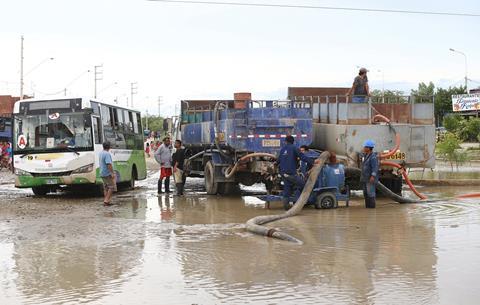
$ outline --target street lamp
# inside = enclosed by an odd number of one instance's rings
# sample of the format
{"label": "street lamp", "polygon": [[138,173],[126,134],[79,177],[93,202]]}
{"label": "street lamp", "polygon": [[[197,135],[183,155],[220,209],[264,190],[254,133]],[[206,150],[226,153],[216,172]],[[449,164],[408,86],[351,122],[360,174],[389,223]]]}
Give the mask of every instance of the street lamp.
{"label": "street lamp", "polygon": [[466,54],[464,52],[450,48],[449,50],[453,52],[458,53],[464,56],[465,64],[465,84],[466,92],[468,95],[468,73],[467,58]]}

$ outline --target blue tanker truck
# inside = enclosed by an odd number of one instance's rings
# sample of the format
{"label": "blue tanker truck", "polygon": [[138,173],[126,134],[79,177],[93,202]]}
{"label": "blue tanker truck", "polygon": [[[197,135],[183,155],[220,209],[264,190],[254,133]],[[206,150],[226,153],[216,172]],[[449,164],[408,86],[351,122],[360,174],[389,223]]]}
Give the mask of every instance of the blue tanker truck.
{"label": "blue tanker truck", "polygon": [[276,171],[274,160],[280,149],[286,136],[291,134],[296,140],[296,145],[310,145],[312,141],[312,110],[309,103],[286,100],[267,101],[251,100],[247,97],[243,100],[198,100],[182,101],[182,112],[181,121],[178,127],[177,134],[191,154],[190,177],[204,177],[207,194],[229,194],[238,190],[239,184],[250,186],[256,183],[264,183],[269,192],[273,192],[280,185]]}

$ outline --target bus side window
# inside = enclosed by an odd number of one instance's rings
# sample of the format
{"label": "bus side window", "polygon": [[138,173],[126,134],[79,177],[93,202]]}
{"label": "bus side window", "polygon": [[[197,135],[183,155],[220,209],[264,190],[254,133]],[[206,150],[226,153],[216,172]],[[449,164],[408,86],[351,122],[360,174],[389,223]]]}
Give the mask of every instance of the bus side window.
{"label": "bus side window", "polygon": [[111,125],[111,115],[109,107],[105,106],[106,105],[101,105],[101,109],[102,123],[104,126]]}
{"label": "bus side window", "polygon": [[119,121],[118,114],[115,108],[110,108],[110,111],[112,119],[112,127],[117,128],[119,127]]}
{"label": "bus side window", "polygon": [[133,116],[132,112],[125,110],[124,115],[125,115],[126,127],[130,133],[132,133],[134,132],[133,127]]}
{"label": "bus side window", "polygon": [[139,131],[137,119],[137,115],[132,113],[129,114],[132,114],[132,121],[133,127],[133,131],[135,134],[139,134]]}
{"label": "bus side window", "polygon": [[136,113],[137,121],[137,127],[138,125],[137,129],[139,134],[143,134],[142,125],[141,117],[140,113]]}
{"label": "bus side window", "polygon": [[98,117],[93,117],[93,128],[95,144],[102,144],[102,138],[101,125],[100,118]]}

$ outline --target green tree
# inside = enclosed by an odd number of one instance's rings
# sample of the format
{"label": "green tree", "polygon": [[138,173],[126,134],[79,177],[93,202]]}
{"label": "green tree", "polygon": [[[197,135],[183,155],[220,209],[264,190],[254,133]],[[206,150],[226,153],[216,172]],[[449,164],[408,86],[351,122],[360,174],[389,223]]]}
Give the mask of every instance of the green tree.
{"label": "green tree", "polygon": [[458,114],[450,114],[452,115],[448,115],[443,118],[443,125],[446,129],[449,132],[453,133],[457,133],[457,132],[462,126],[463,117]]}
{"label": "green tree", "polygon": [[383,91],[381,90],[376,89],[370,92],[373,102],[376,103],[380,103],[384,101],[386,102],[384,103],[392,103],[405,102],[407,101],[404,96],[406,94],[402,91],[398,90],[385,90]]}
{"label": "green tree", "polygon": [[[163,133],[163,122],[164,118],[159,116],[148,116],[148,129],[151,131],[162,131]],[[146,121],[147,117],[142,117],[142,123],[145,130],[147,126]]]}
{"label": "green tree", "polygon": [[442,122],[445,115],[449,113],[453,112],[451,96],[453,95],[465,93],[465,87],[461,86],[459,87],[449,87],[448,89],[438,88],[435,94],[435,117],[437,122]]}
{"label": "green tree", "polygon": [[433,82],[429,82],[429,84],[428,85],[422,82],[420,82],[416,90],[414,89],[411,90],[411,95],[418,96],[426,96],[424,97],[433,96],[435,93],[435,84],[434,86]]}
{"label": "green tree", "polygon": [[449,162],[451,166],[451,170],[453,171],[453,166],[455,162],[458,171],[458,166],[468,161],[468,157],[467,153],[460,150],[460,146],[461,142],[459,138],[454,134],[449,132],[445,135],[444,139],[437,144],[437,153],[442,157]]}
{"label": "green tree", "polygon": [[463,121],[460,125],[460,130],[458,131],[458,135],[461,140],[468,142],[476,142],[478,139],[480,132],[480,119],[478,118],[470,118],[467,120],[463,120]]}

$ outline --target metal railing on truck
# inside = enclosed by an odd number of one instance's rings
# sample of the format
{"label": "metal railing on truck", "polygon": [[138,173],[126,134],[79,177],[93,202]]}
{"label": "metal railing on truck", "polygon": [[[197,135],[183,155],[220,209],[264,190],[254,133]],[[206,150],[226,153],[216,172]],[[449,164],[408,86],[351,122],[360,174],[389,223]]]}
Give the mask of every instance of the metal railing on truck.
{"label": "metal railing on truck", "polygon": [[213,121],[214,117],[213,113],[215,106],[218,102],[224,103],[227,107],[225,109],[244,110],[248,108],[254,109],[257,108],[293,108],[297,109],[302,108],[312,108],[312,102],[284,100],[264,100],[240,101],[246,103],[244,105],[234,104],[239,101],[227,100],[213,100],[211,101],[182,101],[182,109],[181,122],[182,124],[206,122],[209,121]]}
{"label": "metal railing on truck", "polygon": [[[392,123],[407,124],[430,125],[434,124],[434,96],[376,96],[372,97],[362,96],[355,96],[335,95],[333,96],[294,96],[293,99],[296,102],[310,103],[313,114],[313,120],[319,123],[356,125],[357,124],[371,124],[374,116],[380,114],[390,118]],[[356,100],[363,100],[362,102],[353,102]]]}

